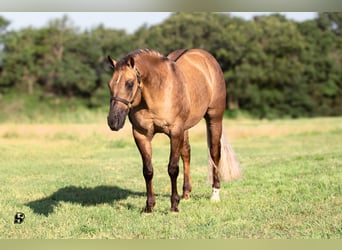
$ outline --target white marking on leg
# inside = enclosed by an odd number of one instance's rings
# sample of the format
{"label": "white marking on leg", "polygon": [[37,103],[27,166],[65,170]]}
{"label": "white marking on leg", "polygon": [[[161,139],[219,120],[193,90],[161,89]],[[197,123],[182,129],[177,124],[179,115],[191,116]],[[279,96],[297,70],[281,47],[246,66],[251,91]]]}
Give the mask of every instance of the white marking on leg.
{"label": "white marking on leg", "polygon": [[214,202],[218,202],[220,201],[220,197],[219,195],[220,189],[214,188],[213,187],[212,192],[211,201]]}

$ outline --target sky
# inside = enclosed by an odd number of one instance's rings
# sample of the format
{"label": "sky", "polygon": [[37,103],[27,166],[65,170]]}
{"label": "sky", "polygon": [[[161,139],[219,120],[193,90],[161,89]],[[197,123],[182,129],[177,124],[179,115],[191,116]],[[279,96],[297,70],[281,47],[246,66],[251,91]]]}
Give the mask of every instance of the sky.
{"label": "sky", "polygon": [[[125,29],[128,33],[132,33],[145,24],[149,26],[155,25],[161,23],[172,14],[169,12],[0,12],[0,16],[1,16],[10,21],[10,25],[8,26],[8,30],[19,30],[19,29],[31,26],[37,28],[45,27],[51,19],[61,18],[63,15],[67,14],[70,18],[74,26],[78,27],[82,30],[94,28],[101,24],[103,24],[106,28]],[[315,12],[279,12],[289,19],[297,21],[302,21],[315,18],[316,14]],[[231,12],[230,15],[240,17],[249,20],[254,17],[252,16],[269,14],[272,12]]]}

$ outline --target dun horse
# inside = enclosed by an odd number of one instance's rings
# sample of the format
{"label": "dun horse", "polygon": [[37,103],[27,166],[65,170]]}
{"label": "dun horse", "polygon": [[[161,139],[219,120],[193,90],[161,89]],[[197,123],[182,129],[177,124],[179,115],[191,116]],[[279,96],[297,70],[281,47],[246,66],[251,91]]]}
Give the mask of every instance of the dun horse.
{"label": "dun horse", "polygon": [[177,189],[177,179],[179,172],[179,159],[182,158],[184,171],[183,194],[183,199],[189,199],[191,190],[190,171],[190,150],[188,130],[199,122],[204,117],[206,122],[207,130],[209,177],[212,184],[212,201],[219,201],[220,179],[227,180],[237,179],[240,175],[239,164],[232,149],[223,136],[222,123],[226,100],[226,87],[222,71],[215,58],[206,51],[198,49],[174,51],[166,57],[155,51],[146,49],[141,49],[129,53],[117,62],[109,56],[108,58],[114,70],[114,73],[109,83],[110,95],[110,108],[108,118],[108,125],[112,130],[117,131],[123,127],[127,114],[132,125],[134,139],[142,157],[143,175],[146,183],[147,197],[145,212],[151,212],[155,204],[155,197],[152,182],[153,174],[151,141],[155,133],[165,133],[170,139],[170,153],[168,167],[168,171],[171,181],[171,211],[177,212],[180,199]]}

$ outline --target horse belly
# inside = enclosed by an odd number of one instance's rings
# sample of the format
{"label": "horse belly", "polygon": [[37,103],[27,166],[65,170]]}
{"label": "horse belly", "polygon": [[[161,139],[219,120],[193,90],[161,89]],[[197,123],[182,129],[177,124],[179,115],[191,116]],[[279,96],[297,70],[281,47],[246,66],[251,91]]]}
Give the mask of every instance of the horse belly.
{"label": "horse belly", "polygon": [[190,115],[186,121],[185,124],[185,128],[188,129],[192,127],[193,127],[199,123],[199,122],[204,116],[206,112],[207,108],[205,109],[204,108],[191,112],[190,110]]}
{"label": "horse belly", "polygon": [[208,84],[207,86],[203,85],[202,88],[199,86],[197,86],[189,91],[190,95],[190,102],[189,115],[184,125],[188,128],[190,128],[196,125],[204,116],[207,111],[210,100],[211,93],[209,87],[208,89]]}

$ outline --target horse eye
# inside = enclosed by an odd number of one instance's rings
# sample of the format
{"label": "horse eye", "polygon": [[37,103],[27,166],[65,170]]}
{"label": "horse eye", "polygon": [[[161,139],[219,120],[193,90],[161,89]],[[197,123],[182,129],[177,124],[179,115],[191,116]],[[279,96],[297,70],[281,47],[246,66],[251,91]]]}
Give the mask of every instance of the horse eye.
{"label": "horse eye", "polygon": [[130,90],[132,89],[134,85],[134,81],[130,80],[132,81],[127,81],[126,83],[126,87],[129,91]]}

